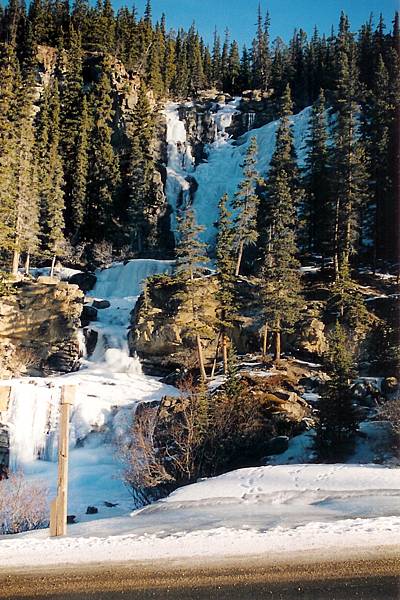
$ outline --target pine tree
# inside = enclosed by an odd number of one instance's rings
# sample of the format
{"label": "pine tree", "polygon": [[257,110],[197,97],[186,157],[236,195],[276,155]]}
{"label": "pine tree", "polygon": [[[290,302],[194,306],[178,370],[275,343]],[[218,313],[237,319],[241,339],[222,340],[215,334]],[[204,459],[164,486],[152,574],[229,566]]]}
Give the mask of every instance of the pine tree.
{"label": "pine tree", "polygon": [[[83,82],[81,36],[72,25],[69,32],[69,46],[66,52],[66,60],[63,81],[60,92],[62,111],[60,117],[61,139],[61,148],[63,157],[64,175],[65,184],[64,188],[66,209],[65,218],[68,232],[76,237],[83,221],[83,211],[84,199],[74,197],[77,188],[76,183],[77,160],[82,160],[82,156],[78,157],[82,150],[80,139],[82,135],[81,131],[83,115]],[[87,106],[85,106],[86,113],[85,117],[87,120]],[[82,134],[87,137],[87,131]],[[82,207],[78,207],[80,203]]]}
{"label": "pine tree", "polygon": [[232,252],[234,243],[235,233],[233,227],[232,216],[227,206],[229,199],[226,193],[220,200],[219,205],[219,217],[217,225],[216,257],[217,261],[218,292],[217,297],[219,308],[219,319],[221,343],[223,352],[224,372],[227,373],[228,367],[227,336],[227,332],[232,327],[235,315],[235,259]]}
{"label": "pine tree", "polygon": [[266,91],[269,87],[271,72],[271,61],[269,45],[269,33],[270,21],[269,14],[267,13],[264,24],[263,20],[260,3],[258,7],[256,38],[253,41],[253,83],[254,87],[259,88]]}
{"label": "pine tree", "polygon": [[298,186],[292,128],[289,118],[291,111],[290,87],[287,87],[282,103],[280,123],[276,135],[276,144],[269,171],[264,198],[264,217],[268,235],[261,237],[265,247],[261,247],[263,264],[261,270],[261,293],[263,302],[262,307],[265,320],[263,350],[264,355],[267,349],[267,335],[270,328],[275,334],[275,359],[279,361],[281,353],[281,336],[283,331],[290,331],[293,325],[299,319],[299,312],[302,305],[299,266],[296,256],[297,250],[295,231],[295,216],[300,194]]}
{"label": "pine tree", "polygon": [[82,100],[82,110],[78,127],[78,132],[74,156],[74,176],[71,180],[70,195],[70,207],[71,223],[73,235],[72,239],[74,242],[78,240],[85,221],[87,206],[87,195],[89,160],[89,134],[91,127],[86,97],[84,96]]}
{"label": "pine tree", "polygon": [[127,191],[128,202],[126,210],[126,219],[125,228],[128,238],[128,242],[132,249],[140,253],[144,251],[157,246],[157,218],[159,209],[165,199],[157,192],[154,184],[155,172],[155,163],[151,150],[154,128],[154,120],[147,94],[147,88],[142,84],[139,90],[137,103],[133,112],[130,132],[131,144],[128,159],[128,165],[125,180]]}
{"label": "pine tree", "polygon": [[90,137],[89,173],[87,197],[88,201],[88,212],[85,229],[86,237],[91,240],[98,241],[111,238],[114,227],[113,219],[114,213],[114,204],[120,180],[119,162],[114,152],[111,140],[112,136],[112,124],[113,112],[110,77],[110,63],[105,59],[102,73],[99,81],[96,85],[93,94],[93,126]]}
{"label": "pine tree", "polygon": [[334,146],[332,150],[331,166],[334,209],[334,256],[335,278],[346,277],[350,267],[350,257],[356,250],[359,238],[360,216],[360,210],[365,200],[367,179],[365,151],[358,135],[356,117],[359,107],[356,101],[357,73],[353,46],[345,23],[343,29],[342,39],[339,45],[335,105],[338,111],[335,115],[334,134]]}
{"label": "pine tree", "polygon": [[307,247],[309,252],[320,253],[323,259],[331,255],[332,227],[332,213],[330,199],[330,184],[328,158],[328,139],[325,104],[325,96],[322,89],[317,100],[314,104],[310,118],[309,136],[306,141],[308,151],[305,161],[304,181],[305,189],[306,221],[308,230],[307,235]]}
{"label": "pine tree", "polygon": [[328,460],[343,459],[349,451],[357,426],[357,421],[350,388],[351,380],[354,376],[353,368],[354,360],[344,328],[338,323],[330,336],[328,363],[331,373],[331,380],[326,383],[319,404],[319,419],[316,442],[318,451],[321,457]]}
{"label": "pine tree", "polygon": [[63,170],[60,152],[60,102],[57,79],[51,86],[46,89],[40,116],[39,129],[40,134],[38,146],[39,152],[38,162],[39,170],[39,189],[41,208],[41,243],[43,252],[52,258],[52,274],[57,254],[62,254],[65,246],[64,229],[65,225],[64,216]]}
{"label": "pine tree", "polygon": [[253,137],[250,142],[243,165],[242,165],[244,177],[239,186],[234,198],[233,207],[238,212],[234,222],[236,237],[235,243],[237,255],[237,260],[235,274],[237,277],[240,272],[244,249],[248,246],[256,243],[258,235],[257,228],[257,211],[259,200],[256,190],[259,178],[258,170],[256,170],[258,149],[256,137]]}
{"label": "pine tree", "polygon": [[20,253],[24,252],[26,256],[25,269],[29,273],[30,256],[38,251],[39,243],[39,202],[38,179],[38,169],[35,152],[35,135],[33,121],[34,110],[33,105],[33,88],[34,82],[32,70],[24,72],[24,78],[17,72],[16,77],[16,133],[18,148],[15,167],[16,199],[16,218],[14,242],[14,271],[15,275],[18,267]]}
{"label": "pine tree", "polygon": [[216,87],[220,87],[222,77],[221,64],[221,42],[220,37],[215,29],[214,34],[214,40],[212,56],[212,62],[213,82]]}
{"label": "pine tree", "polygon": [[231,45],[229,57],[229,61],[228,76],[226,86],[227,92],[234,94],[239,92],[240,90],[239,84],[240,80],[240,74],[241,70],[239,48],[237,42],[233,41]]}
{"label": "pine tree", "polygon": [[188,207],[182,216],[178,217],[178,222],[176,256],[176,269],[177,275],[183,283],[185,287],[183,294],[183,298],[189,301],[191,309],[191,320],[187,325],[189,329],[195,337],[197,353],[201,379],[205,381],[207,377],[205,369],[201,337],[205,325],[201,317],[201,281],[200,277],[202,265],[208,261],[205,251],[206,245],[198,239],[204,228],[196,224],[194,210]]}
{"label": "pine tree", "polygon": [[16,149],[15,128],[13,119],[15,104],[15,80],[17,65],[14,50],[11,45],[3,43],[0,46],[0,78],[1,82],[0,91],[0,250],[9,252],[14,250],[16,203],[16,194],[14,172],[16,160]]}

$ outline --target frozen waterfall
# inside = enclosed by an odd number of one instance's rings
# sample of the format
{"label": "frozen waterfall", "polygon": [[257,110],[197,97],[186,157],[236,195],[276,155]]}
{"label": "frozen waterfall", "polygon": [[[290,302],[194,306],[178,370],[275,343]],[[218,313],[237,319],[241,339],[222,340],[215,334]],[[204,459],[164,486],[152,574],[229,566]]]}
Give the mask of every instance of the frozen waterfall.
{"label": "frozen waterfall", "polygon": [[77,385],[77,400],[71,415],[71,447],[82,444],[91,431],[102,432],[102,442],[109,442],[114,428],[114,419],[121,428],[121,414],[127,414],[126,407],[133,407],[140,401],[160,399],[170,389],[153,378],[143,375],[138,357],[129,357],[127,336],[131,312],[147,277],[160,273],[171,272],[175,263],[171,261],[164,261],[144,259],[115,264],[108,268],[97,272],[97,283],[89,297],[109,300],[110,308],[98,309],[98,321],[91,323],[89,327],[97,332],[97,342],[92,358],[84,360],[79,372],[66,375],[43,378],[24,378],[1,382],[1,385],[11,385],[12,390],[7,413],[0,414],[9,431],[11,469],[22,467],[26,470],[37,470],[34,463],[55,460],[57,445],[58,411],[61,385],[68,383]]}
{"label": "frozen waterfall", "polygon": [[[166,194],[175,216],[178,208],[187,206],[191,201],[198,223],[204,227],[203,241],[213,243],[216,232],[214,225],[218,217],[218,203],[222,195],[227,193],[232,200],[243,175],[242,166],[251,138],[256,137],[259,149],[258,171],[266,176],[275,146],[275,140],[278,121],[271,122],[261,127],[253,129],[256,114],[249,112],[247,118],[247,132],[236,140],[230,138],[227,131],[232,124],[234,116],[240,112],[240,97],[234,100],[226,104],[215,104],[210,114],[214,124],[214,141],[205,147],[206,160],[195,166],[193,163],[192,152],[187,140],[187,135],[184,122],[180,120],[179,104],[169,104],[166,108],[168,152],[168,160]],[[304,166],[305,141],[308,134],[310,111],[309,107],[292,117],[295,144],[300,166]],[[190,199],[190,185],[188,177],[196,180],[196,190]],[[175,231],[175,222],[173,218],[172,226]]]}

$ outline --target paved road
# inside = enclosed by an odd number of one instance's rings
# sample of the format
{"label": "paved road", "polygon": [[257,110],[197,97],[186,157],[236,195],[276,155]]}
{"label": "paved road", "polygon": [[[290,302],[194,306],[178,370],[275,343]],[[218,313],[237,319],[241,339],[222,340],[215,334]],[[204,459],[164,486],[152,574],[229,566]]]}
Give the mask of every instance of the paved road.
{"label": "paved road", "polygon": [[63,572],[59,569],[48,571],[43,570],[27,573],[5,573],[0,571],[0,598],[12,600],[24,599],[81,600],[122,600],[126,599],[139,600],[283,600],[359,600],[400,600],[400,560],[396,558],[374,560],[330,562],[317,564],[263,565],[260,560],[254,565],[215,565],[205,568],[192,566],[188,568],[176,567],[160,570],[145,565],[131,564],[114,566],[101,565],[79,570],[68,568]]}

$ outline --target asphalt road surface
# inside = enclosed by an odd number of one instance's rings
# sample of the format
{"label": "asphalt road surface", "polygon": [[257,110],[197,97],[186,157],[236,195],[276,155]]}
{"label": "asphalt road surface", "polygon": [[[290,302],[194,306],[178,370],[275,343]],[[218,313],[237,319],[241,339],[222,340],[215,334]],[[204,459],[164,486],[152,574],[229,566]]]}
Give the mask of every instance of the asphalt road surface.
{"label": "asphalt road surface", "polygon": [[344,561],[302,564],[264,564],[259,560],[252,564],[214,565],[203,567],[192,564],[187,568],[174,566],[161,569],[142,564],[102,565],[78,569],[74,568],[38,570],[27,573],[21,572],[6,573],[0,570],[0,598],[16,600],[22,599],[83,600],[215,600],[294,600],[299,599],[306,600],[400,600],[400,559],[391,557],[386,559],[370,560],[348,560]]}

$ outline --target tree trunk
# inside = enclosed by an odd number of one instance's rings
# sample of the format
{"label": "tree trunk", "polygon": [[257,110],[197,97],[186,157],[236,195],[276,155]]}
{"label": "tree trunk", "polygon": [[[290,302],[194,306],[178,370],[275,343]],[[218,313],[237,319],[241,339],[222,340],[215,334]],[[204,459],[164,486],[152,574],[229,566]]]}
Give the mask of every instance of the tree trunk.
{"label": "tree trunk", "polygon": [[228,356],[227,341],[227,337],[224,331],[222,334],[222,346],[223,360],[223,364],[224,374],[226,375],[228,372]]}
{"label": "tree trunk", "polygon": [[213,379],[215,374],[216,364],[217,366],[218,354],[220,342],[221,332],[218,333],[216,348],[214,360],[211,375],[211,379]]}
{"label": "tree trunk", "polygon": [[267,354],[268,340],[268,324],[266,323],[264,327],[263,338],[263,347],[262,354],[264,358]]}
{"label": "tree trunk", "polygon": [[339,199],[337,199],[335,209],[335,215],[334,238],[334,266],[335,280],[337,281],[339,278],[339,270],[340,272],[339,263],[339,211],[340,213]]}
{"label": "tree trunk", "polygon": [[24,270],[25,268],[25,274],[28,275],[29,275],[30,267],[30,254],[31,253],[27,252],[25,260],[25,265]]}
{"label": "tree trunk", "polygon": [[239,250],[237,262],[235,272],[235,276],[238,276],[240,272],[241,263],[242,259],[244,246],[244,242],[242,241],[241,241],[239,246]]}
{"label": "tree trunk", "polygon": [[16,276],[18,275],[19,263],[20,257],[20,253],[17,249],[13,251],[12,270],[12,275]]}
{"label": "tree trunk", "polygon": [[56,255],[54,255],[52,261],[50,273],[50,274],[51,279],[54,275],[54,271],[56,259]]}
{"label": "tree trunk", "polygon": [[280,322],[278,322],[275,337],[275,361],[279,361],[281,357],[281,337]]}
{"label": "tree trunk", "polygon": [[203,349],[202,350],[201,340],[199,334],[196,334],[196,342],[197,346],[198,358],[200,373],[201,379],[203,382],[207,380],[207,377],[204,364]]}

